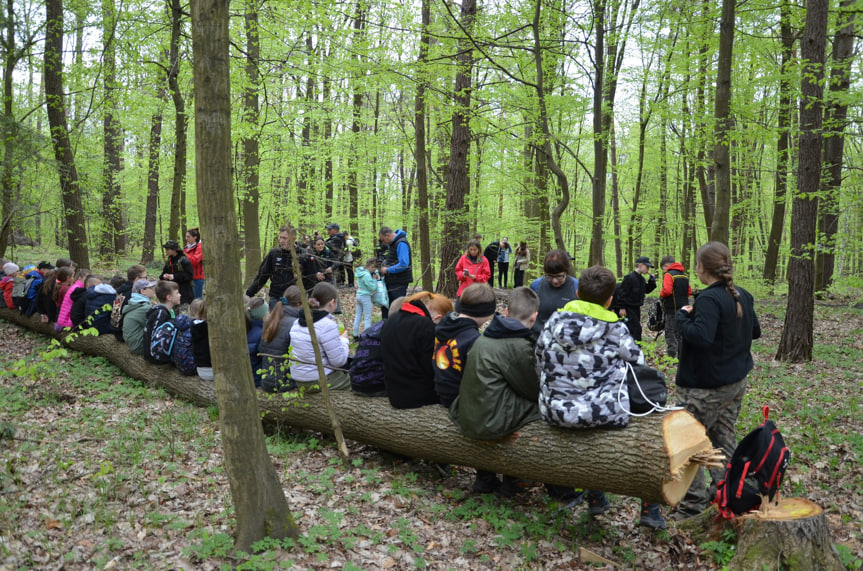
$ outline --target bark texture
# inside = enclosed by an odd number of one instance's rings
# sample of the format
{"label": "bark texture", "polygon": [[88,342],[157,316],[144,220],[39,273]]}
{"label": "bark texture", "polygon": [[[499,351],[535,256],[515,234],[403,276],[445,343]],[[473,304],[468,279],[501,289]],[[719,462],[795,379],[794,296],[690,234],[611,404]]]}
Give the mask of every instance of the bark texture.
{"label": "bark texture", "polygon": [[[559,429],[542,422],[529,423],[515,437],[500,441],[477,441],[463,437],[450,420],[444,407],[432,406],[411,410],[392,409],[387,399],[359,397],[349,392],[335,391],[329,395],[346,438],[417,458],[474,467],[543,482],[600,490],[673,505],[680,501],[694,478],[698,465],[690,461],[693,455],[712,448],[702,425],[685,411],[632,419],[628,428],[617,430],[581,430]],[[90,337],[80,336],[70,344],[71,348],[88,354],[104,356],[128,375],[200,405],[212,405],[216,397],[213,383],[181,375],[172,367],[147,364],[111,336]],[[257,403],[266,421],[329,433],[333,429],[320,394],[310,395],[300,400],[282,395],[258,394]],[[15,311],[2,309],[0,317],[46,335],[57,336],[52,327],[22,316]]]}

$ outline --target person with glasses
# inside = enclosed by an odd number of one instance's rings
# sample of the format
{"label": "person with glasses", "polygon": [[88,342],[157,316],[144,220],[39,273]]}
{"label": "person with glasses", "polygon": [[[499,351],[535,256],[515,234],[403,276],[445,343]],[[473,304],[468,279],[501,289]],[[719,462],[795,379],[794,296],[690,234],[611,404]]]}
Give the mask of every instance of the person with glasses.
{"label": "person with glasses", "polygon": [[546,322],[553,313],[571,301],[578,299],[577,292],[578,280],[571,275],[572,269],[570,256],[566,251],[559,249],[549,251],[544,260],[544,276],[536,279],[531,283],[530,288],[537,293],[540,301],[537,319],[532,329],[537,335],[541,332]]}

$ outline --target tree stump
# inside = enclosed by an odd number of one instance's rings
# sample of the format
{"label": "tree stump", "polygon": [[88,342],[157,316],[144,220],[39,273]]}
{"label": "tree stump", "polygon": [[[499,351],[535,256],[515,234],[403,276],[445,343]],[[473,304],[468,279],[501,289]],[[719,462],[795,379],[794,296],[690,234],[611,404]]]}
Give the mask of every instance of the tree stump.
{"label": "tree stump", "polygon": [[760,571],[764,569],[789,569],[797,571],[845,570],[831,539],[822,508],[809,500],[802,498],[783,498],[778,504],[762,503],[762,508],[733,520],[738,532],[737,552],[728,567],[732,569]]}

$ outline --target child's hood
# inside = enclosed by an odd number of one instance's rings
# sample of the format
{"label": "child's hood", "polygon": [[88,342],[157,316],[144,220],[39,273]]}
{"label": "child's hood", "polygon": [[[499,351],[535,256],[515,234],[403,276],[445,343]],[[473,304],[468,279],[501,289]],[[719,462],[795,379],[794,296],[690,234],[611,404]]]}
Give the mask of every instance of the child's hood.
{"label": "child's hood", "polygon": [[561,311],[553,315],[546,324],[555,342],[564,347],[576,347],[594,344],[613,334],[614,329],[624,326],[616,321],[612,322],[589,315],[568,311]]}
{"label": "child's hood", "polygon": [[473,330],[477,331],[478,327],[476,321],[468,317],[458,317],[458,313],[452,312],[444,317],[435,327],[435,335],[438,340],[447,340],[457,337],[462,331]]}
{"label": "child's hood", "polygon": [[526,338],[530,337],[532,330],[526,327],[519,321],[513,318],[496,314],[489,325],[486,329],[483,335],[486,337],[498,339],[513,338]]}

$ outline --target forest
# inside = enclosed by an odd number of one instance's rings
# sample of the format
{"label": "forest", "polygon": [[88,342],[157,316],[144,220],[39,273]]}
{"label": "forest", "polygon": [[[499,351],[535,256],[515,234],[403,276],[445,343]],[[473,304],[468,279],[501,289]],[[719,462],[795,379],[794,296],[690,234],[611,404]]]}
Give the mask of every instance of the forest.
{"label": "forest", "polygon": [[[287,217],[309,234],[334,219],[369,246],[381,225],[405,228],[420,259],[424,286],[446,287],[449,266],[473,233],[527,241],[536,255],[558,246],[573,255],[576,268],[602,262],[622,276],[638,255],[674,255],[690,268],[694,249],[712,236],[732,245],[739,274],[771,284],[783,281],[794,258],[815,259],[814,291],[826,291],[835,280],[860,279],[863,210],[859,182],[859,64],[855,55],[857,1],[820,2],[823,22],[806,35],[807,6],[787,1],[666,3],[635,0],[462,2],[289,2],[254,0],[230,3],[232,186],[248,276]],[[193,87],[190,6],[179,1],[8,1],[3,14],[2,226],[0,255],[7,255],[13,237],[66,248],[80,265],[128,254],[147,262],[160,256],[159,244],[198,224],[193,125],[196,103]],[[820,168],[804,183],[806,159],[814,151]],[[796,213],[806,222],[795,236],[792,220]]]}

